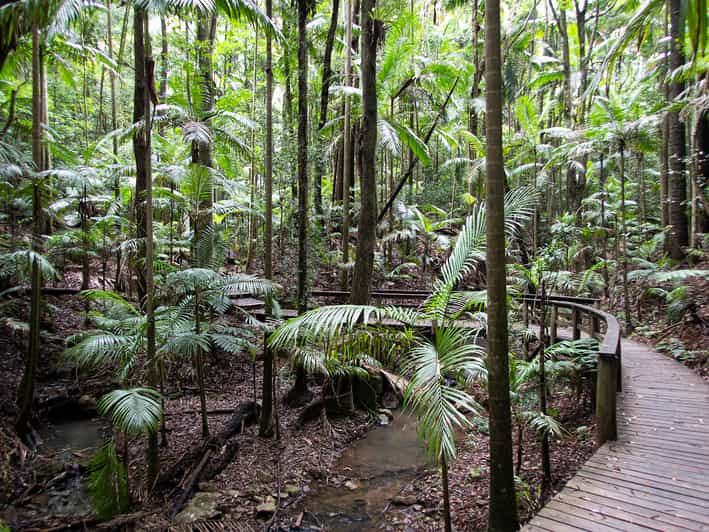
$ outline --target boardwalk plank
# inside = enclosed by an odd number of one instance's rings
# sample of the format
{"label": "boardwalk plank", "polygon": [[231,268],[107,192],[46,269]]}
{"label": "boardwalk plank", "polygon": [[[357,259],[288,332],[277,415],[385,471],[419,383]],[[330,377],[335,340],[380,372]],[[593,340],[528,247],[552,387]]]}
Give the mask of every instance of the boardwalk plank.
{"label": "boardwalk plank", "polygon": [[622,344],[623,390],[618,399],[618,441],[605,443],[567,484],[532,520],[525,530],[603,530],[607,529],[673,531],[709,531],[709,386],[691,370],[643,345],[625,339]]}

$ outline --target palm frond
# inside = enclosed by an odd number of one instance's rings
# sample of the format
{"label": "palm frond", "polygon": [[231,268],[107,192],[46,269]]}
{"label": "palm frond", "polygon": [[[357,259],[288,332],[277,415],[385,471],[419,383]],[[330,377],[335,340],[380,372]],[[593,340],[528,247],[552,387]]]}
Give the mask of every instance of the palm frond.
{"label": "palm frond", "polygon": [[300,339],[306,338],[322,340],[343,337],[345,333],[351,331],[359,325],[375,323],[383,318],[386,314],[384,310],[378,307],[365,305],[332,305],[311,310],[286,322],[273,333],[269,340],[269,345],[274,348],[285,348],[297,345]]}
{"label": "palm frond", "polygon": [[101,397],[97,404],[98,412],[111,418],[112,424],[116,429],[129,434],[141,435],[151,433],[155,433],[160,422],[162,414],[160,400],[161,396],[157,391],[151,388],[141,387],[143,388],[123,389],[115,390]]}

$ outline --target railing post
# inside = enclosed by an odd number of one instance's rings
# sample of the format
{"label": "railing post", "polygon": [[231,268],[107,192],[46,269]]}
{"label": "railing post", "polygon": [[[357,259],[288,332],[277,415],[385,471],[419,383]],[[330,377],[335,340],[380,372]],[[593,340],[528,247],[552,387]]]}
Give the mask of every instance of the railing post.
{"label": "railing post", "polygon": [[572,310],[572,332],[573,336],[572,337],[574,341],[580,339],[580,329],[579,318],[580,318],[578,309],[574,308]]}
{"label": "railing post", "polygon": [[597,438],[599,446],[608,441],[617,440],[616,395],[616,391],[618,379],[618,369],[619,361],[613,356],[609,354],[599,354],[598,362],[596,402],[596,414]]}
{"label": "railing post", "polygon": [[622,381],[622,361],[621,340],[619,336],[616,351],[617,376],[617,392],[623,392]]}
{"label": "railing post", "polygon": [[600,324],[598,316],[597,317],[594,313],[591,317],[591,336],[595,338],[597,338],[597,337],[600,332]]}
{"label": "railing post", "polygon": [[529,327],[529,309],[527,300],[525,299],[522,303],[522,317],[525,329]]}
{"label": "railing post", "polygon": [[558,334],[558,307],[552,303],[551,315],[550,320],[550,343],[552,344],[556,343],[556,341]]}

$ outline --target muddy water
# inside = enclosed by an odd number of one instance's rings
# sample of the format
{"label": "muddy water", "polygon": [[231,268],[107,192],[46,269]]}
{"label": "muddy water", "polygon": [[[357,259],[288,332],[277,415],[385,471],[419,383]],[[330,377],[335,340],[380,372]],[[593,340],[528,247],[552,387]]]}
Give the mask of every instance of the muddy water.
{"label": "muddy water", "polygon": [[377,530],[384,521],[384,510],[391,504],[391,500],[425,468],[429,465],[423,445],[417,439],[415,418],[404,414],[398,414],[390,425],[375,427],[363,438],[347,449],[336,465],[335,470],[344,472],[353,482],[356,490],[342,485],[338,486],[322,484],[313,490],[304,501],[306,513],[304,521],[312,530],[317,527],[340,532]]}
{"label": "muddy water", "polygon": [[63,464],[64,468],[73,472],[64,483],[55,486],[39,497],[38,502],[46,499],[46,510],[50,513],[56,515],[79,515],[91,513],[92,509],[85,485],[85,480],[78,472],[78,463],[86,463],[91,456],[97,451],[104,442],[107,434],[107,427],[100,419],[72,419],[45,426],[38,432],[43,441],[40,451],[44,454],[50,455],[55,462]]}
{"label": "muddy water", "polygon": [[57,459],[71,460],[74,453],[89,454],[101,446],[106,436],[106,428],[102,422],[96,419],[72,419],[44,426],[39,432],[43,442],[43,450],[54,453]]}

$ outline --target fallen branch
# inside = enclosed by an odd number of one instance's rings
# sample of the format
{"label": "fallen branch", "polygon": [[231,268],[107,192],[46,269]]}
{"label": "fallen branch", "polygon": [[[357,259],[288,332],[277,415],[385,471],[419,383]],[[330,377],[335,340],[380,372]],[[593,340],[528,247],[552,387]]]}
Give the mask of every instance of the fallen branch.
{"label": "fallen branch", "polygon": [[[418,158],[414,157],[410,163],[406,172],[402,177],[383,208],[379,213],[377,220],[377,224],[381,223],[384,217],[393,204],[396,198],[405,184],[408,180],[413,172],[418,161]],[[448,104],[455,89],[458,83],[458,79],[457,77],[437,115],[431,127],[424,138],[424,143],[428,144],[433,133]]]}
{"label": "fallen branch", "polygon": [[[182,508],[194,490],[195,486],[202,480],[209,480],[219,474],[233,459],[238,449],[238,442],[228,442],[233,436],[242,432],[244,428],[257,422],[260,414],[260,406],[256,403],[251,401],[239,405],[233,412],[232,416],[219,433],[209,439],[194,446],[171,468],[159,479],[158,486],[182,486],[181,491],[172,509],[171,516],[175,516]],[[208,467],[212,458],[220,458],[212,467]],[[184,479],[176,484],[175,479]]]}
{"label": "fallen branch", "polygon": [[143,518],[153,514],[158,513],[159,510],[154,510],[150,511],[144,511],[127,514],[118,515],[109,521],[96,525],[96,530],[118,530]]}

